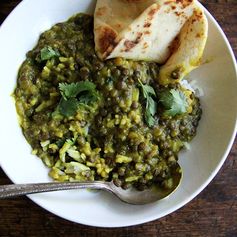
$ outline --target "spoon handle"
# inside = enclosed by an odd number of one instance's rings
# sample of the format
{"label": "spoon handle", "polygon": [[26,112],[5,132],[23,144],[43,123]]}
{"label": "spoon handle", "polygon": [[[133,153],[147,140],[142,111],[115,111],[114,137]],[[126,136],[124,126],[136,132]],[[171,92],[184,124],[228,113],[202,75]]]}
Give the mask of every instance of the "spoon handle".
{"label": "spoon handle", "polygon": [[106,190],[111,191],[107,182],[99,181],[94,181],[92,182],[63,182],[61,183],[57,182],[45,183],[25,184],[21,184],[1,185],[0,188],[0,199],[15,197],[29,194],[46,192],[55,191],[67,190],[80,189],[85,189],[87,188],[97,190]]}

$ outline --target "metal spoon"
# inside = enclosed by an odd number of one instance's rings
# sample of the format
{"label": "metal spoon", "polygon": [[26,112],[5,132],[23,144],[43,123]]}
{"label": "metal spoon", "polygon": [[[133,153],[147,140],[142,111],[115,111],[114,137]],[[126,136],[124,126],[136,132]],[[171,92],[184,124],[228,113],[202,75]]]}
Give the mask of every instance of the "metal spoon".
{"label": "metal spoon", "polygon": [[30,194],[46,192],[55,191],[67,190],[80,189],[84,189],[103,190],[108,191],[118,197],[122,201],[131,204],[137,205],[148,204],[165,198],[175,191],[179,185],[182,177],[181,167],[178,164],[172,169],[173,185],[171,189],[167,189],[155,187],[143,191],[139,191],[132,189],[125,190],[116,186],[113,182],[96,181],[90,182],[58,182],[46,183],[24,184],[20,184],[4,185],[0,186],[0,199],[20,196]]}

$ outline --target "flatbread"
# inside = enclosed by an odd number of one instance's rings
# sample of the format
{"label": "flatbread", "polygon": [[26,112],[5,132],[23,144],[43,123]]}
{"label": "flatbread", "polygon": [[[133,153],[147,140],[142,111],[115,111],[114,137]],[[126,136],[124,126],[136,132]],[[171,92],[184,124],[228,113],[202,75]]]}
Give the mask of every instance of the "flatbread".
{"label": "flatbread", "polygon": [[164,85],[177,82],[181,80],[189,73],[196,68],[201,64],[201,60],[206,43],[208,34],[208,22],[206,17],[202,9],[197,5],[193,14],[185,24],[176,40],[176,48],[171,56],[165,64],[161,68],[159,75],[159,82]]}
{"label": "flatbread", "polygon": [[172,53],[174,40],[188,19],[192,16],[195,9],[196,0],[120,0],[97,0],[96,10],[94,16],[94,24],[95,48],[98,55],[102,60],[119,57],[136,60],[152,61],[163,64],[165,63]]}

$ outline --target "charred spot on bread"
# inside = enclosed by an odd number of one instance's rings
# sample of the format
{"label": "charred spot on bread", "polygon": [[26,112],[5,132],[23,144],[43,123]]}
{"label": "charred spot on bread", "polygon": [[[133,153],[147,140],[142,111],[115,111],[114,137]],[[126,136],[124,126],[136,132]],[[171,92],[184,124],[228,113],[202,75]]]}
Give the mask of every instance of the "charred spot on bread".
{"label": "charred spot on bread", "polygon": [[124,44],[125,48],[125,50],[123,51],[128,52],[133,48],[141,41],[143,33],[139,32],[138,31],[137,36],[135,40],[125,40]]}
{"label": "charred spot on bread", "polygon": [[110,28],[108,27],[101,27],[101,33],[99,39],[99,44],[100,52],[103,53],[107,51],[105,50],[107,50],[109,46],[113,45],[114,47],[116,46],[116,42],[115,40],[117,36],[116,32]]}

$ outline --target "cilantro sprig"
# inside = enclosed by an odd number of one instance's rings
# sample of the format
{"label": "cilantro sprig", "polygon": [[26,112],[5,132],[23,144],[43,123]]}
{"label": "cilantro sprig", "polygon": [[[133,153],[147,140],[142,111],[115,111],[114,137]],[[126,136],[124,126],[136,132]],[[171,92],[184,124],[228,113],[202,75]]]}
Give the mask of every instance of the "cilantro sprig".
{"label": "cilantro sprig", "polygon": [[185,95],[182,91],[173,89],[169,90],[166,90],[161,93],[159,102],[164,106],[165,110],[164,114],[168,116],[173,116],[182,114],[186,112],[188,107],[188,104],[187,99]]}
{"label": "cilantro sprig", "polygon": [[60,83],[59,86],[60,92],[62,96],[58,106],[58,109],[61,114],[67,117],[74,116],[77,111],[80,105],[84,106],[88,106],[95,102],[99,99],[99,95],[96,89],[96,85],[93,83],[88,81],[85,81],[81,82],[73,83],[69,84],[65,83]]}
{"label": "cilantro sprig", "polygon": [[139,80],[138,79],[140,87],[144,98],[146,102],[145,113],[145,120],[148,126],[150,127],[154,126],[155,122],[154,114],[155,115],[157,111],[157,104],[153,98],[154,97],[156,97],[156,94],[154,90],[151,86],[147,85],[145,85]]}
{"label": "cilantro sprig", "polygon": [[66,101],[69,98],[73,98],[77,97],[79,93],[84,92],[91,92],[95,91],[96,87],[97,86],[93,83],[88,81],[84,81],[80,82],[68,84],[66,83],[61,83],[60,82],[59,87],[61,94]]}
{"label": "cilantro sprig", "polygon": [[50,46],[45,46],[45,47],[41,49],[40,54],[40,61],[43,61],[48,60],[54,57],[60,57],[60,52],[59,54],[58,50],[54,49]]}

